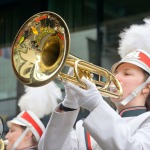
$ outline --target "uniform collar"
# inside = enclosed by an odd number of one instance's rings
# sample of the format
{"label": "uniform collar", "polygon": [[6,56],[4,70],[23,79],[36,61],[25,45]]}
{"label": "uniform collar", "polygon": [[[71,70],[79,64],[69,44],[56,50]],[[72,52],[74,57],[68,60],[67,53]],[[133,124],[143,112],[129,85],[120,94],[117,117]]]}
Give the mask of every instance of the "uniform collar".
{"label": "uniform collar", "polygon": [[130,107],[123,110],[119,113],[121,117],[130,117],[137,116],[141,114],[146,112],[147,111],[146,107],[142,106],[137,106],[133,107]]}

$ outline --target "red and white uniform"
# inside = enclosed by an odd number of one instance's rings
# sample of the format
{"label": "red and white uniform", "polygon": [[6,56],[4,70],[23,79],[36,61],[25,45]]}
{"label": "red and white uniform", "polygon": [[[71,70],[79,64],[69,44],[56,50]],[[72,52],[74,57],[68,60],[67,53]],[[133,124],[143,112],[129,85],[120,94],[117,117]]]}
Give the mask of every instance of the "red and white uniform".
{"label": "red and white uniform", "polygon": [[[47,126],[46,131],[43,135],[40,141],[39,146],[39,150],[87,150],[86,142],[84,134],[84,128],[93,137],[88,140],[91,142],[88,150],[145,150],[150,150],[150,112],[146,112],[141,114],[139,113],[137,117],[133,112],[136,117],[132,116],[123,118],[110,107],[105,101],[101,101],[101,102],[87,117],[84,121],[77,122],[76,129],[72,129],[73,126],[79,112],[79,110],[64,112],[66,113],[59,113],[54,111],[50,120]],[[129,111],[133,111],[130,108]],[[140,108],[137,110],[142,110]]]}

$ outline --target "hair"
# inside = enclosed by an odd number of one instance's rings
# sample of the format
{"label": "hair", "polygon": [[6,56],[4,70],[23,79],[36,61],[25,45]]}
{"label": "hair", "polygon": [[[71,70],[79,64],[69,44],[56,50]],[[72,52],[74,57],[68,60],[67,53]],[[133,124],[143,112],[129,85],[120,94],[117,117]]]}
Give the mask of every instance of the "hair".
{"label": "hair", "polygon": [[[150,112],[150,91],[146,99],[145,106],[148,112],[149,110]],[[145,82],[147,80],[150,75],[145,71],[143,69],[145,77]]]}
{"label": "hair", "polygon": [[146,100],[145,106],[147,109],[147,111],[150,111],[150,92]]}

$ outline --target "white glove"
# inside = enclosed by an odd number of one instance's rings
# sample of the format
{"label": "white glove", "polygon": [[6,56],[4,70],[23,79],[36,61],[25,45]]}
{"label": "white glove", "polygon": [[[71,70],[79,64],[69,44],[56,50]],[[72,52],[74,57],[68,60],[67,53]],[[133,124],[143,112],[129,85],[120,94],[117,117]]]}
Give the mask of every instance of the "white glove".
{"label": "white glove", "polygon": [[87,90],[85,89],[83,89],[71,83],[68,83],[67,88],[68,86],[68,89],[72,91],[72,94],[73,92],[75,97],[77,101],[77,102],[79,105],[80,106],[90,111],[90,112],[93,111],[100,102],[102,99],[103,101],[103,99],[95,84],[90,81],[84,77],[83,76],[81,80],[87,85]]}
{"label": "white glove", "polygon": [[63,106],[73,109],[78,109],[79,107],[79,106],[74,95],[70,89],[71,88],[67,85],[70,84],[68,82],[64,82],[65,91],[65,95],[66,93],[63,103],[62,101]]}
{"label": "white glove", "polygon": [[[68,84],[68,82],[64,82],[65,91],[65,95],[66,93],[63,103],[62,101],[63,106],[74,109],[78,109],[79,108],[79,104],[78,106],[76,99],[74,95],[70,89],[70,87],[68,87],[69,82]],[[73,75],[73,68],[70,68],[68,72],[68,75]]]}

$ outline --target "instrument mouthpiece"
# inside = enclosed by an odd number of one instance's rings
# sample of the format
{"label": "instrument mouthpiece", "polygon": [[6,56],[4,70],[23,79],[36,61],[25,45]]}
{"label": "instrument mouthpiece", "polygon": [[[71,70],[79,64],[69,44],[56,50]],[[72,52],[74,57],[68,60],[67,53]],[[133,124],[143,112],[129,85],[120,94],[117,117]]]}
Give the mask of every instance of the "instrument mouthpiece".
{"label": "instrument mouthpiece", "polygon": [[8,140],[4,140],[4,145],[8,145],[9,141]]}

